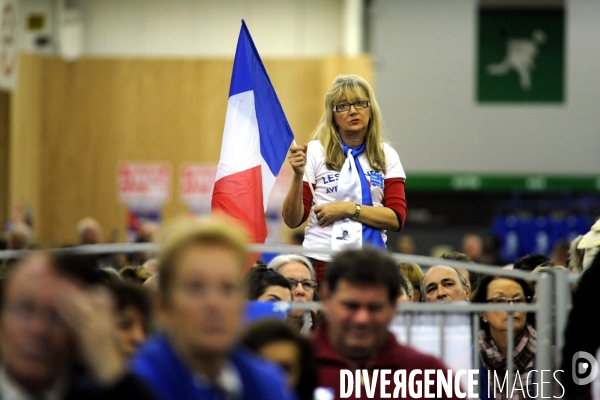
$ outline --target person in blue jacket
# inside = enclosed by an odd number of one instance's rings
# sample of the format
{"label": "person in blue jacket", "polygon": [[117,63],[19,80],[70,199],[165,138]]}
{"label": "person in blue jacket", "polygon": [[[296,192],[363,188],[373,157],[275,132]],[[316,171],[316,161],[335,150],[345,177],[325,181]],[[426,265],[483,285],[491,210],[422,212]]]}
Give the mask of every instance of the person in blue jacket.
{"label": "person in blue jacket", "polygon": [[280,400],[294,399],[294,395],[286,385],[283,371],[274,365],[240,348],[236,348],[235,344],[247,294],[244,282],[244,271],[249,260],[245,238],[241,230],[225,221],[213,219],[209,220],[180,223],[168,230],[159,257],[159,283],[157,313],[164,332],[146,343],[132,361],[131,370],[154,390],[159,397],[165,400],[205,399],[251,399]]}

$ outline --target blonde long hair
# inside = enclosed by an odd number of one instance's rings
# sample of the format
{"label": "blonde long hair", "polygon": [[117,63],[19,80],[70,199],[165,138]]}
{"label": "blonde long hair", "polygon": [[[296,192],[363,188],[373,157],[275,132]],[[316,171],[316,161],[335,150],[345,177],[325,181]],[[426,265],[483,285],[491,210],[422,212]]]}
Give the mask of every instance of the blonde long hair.
{"label": "blonde long hair", "polygon": [[332,170],[340,171],[345,160],[341,142],[333,114],[333,107],[342,100],[352,103],[357,100],[370,100],[370,118],[365,139],[366,145],[365,151],[370,165],[375,170],[385,171],[386,167],[385,156],[382,145],[385,141],[383,135],[383,124],[380,110],[371,87],[362,77],[355,75],[339,75],[333,82],[331,87],[325,95],[324,110],[320,121],[312,135],[312,140],[319,140],[325,150],[325,159],[327,167]]}

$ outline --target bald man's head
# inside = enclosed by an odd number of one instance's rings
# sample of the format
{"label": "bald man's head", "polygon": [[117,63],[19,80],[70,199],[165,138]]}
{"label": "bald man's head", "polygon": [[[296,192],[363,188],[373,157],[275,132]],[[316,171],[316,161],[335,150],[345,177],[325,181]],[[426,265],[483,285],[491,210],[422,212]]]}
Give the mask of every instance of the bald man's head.
{"label": "bald man's head", "polygon": [[447,266],[440,265],[438,266],[433,266],[426,271],[422,284],[422,295],[426,302],[433,302],[468,301],[470,293],[470,287],[465,277],[454,268]]}

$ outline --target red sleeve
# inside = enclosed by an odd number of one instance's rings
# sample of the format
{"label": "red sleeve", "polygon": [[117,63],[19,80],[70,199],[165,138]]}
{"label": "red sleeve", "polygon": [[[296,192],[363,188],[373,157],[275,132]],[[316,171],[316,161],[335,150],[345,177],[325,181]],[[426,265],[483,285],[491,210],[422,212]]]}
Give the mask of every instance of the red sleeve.
{"label": "red sleeve", "polygon": [[398,231],[402,229],[406,217],[407,209],[407,205],[404,188],[405,186],[405,178],[390,178],[384,180],[384,193],[383,206],[390,208],[394,211],[398,219],[399,227]]}
{"label": "red sleeve", "polygon": [[309,215],[312,206],[313,200],[312,192],[311,191],[308,182],[303,182],[303,200],[304,212],[301,223],[300,224],[304,223],[307,219]]}

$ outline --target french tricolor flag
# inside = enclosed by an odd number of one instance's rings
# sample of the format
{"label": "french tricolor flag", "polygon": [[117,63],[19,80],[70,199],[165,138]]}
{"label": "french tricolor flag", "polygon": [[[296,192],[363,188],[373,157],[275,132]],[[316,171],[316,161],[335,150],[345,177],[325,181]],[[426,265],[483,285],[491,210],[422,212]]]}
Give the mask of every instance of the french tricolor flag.
{"label": "french tricolor flag", "polygon": [[233,68],[221,153],[212,198],[212,211],[222,211],[246,227],[252,243],[264,243],[267,236],[265,213],[270,193],[294,138],[286,117],[244,21],[242,23]]}

